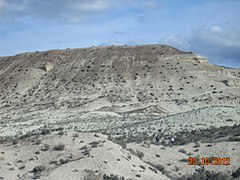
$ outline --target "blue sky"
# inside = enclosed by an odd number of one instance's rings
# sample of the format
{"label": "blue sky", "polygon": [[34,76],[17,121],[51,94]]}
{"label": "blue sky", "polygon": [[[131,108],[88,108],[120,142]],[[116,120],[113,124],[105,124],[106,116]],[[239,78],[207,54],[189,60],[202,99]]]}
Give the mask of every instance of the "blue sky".
{"label": "blue sky", "polygon": [[193,51],[208,58],[210,62],[219,65],[234,67],[240,67],[240,0],[38,0],[0,0],[0,56],[13,55],[19,53],[34,51],[42,51],[52,49],[57,49],[74,48],[105,45],[120,45],[167,44],[188,51]]}

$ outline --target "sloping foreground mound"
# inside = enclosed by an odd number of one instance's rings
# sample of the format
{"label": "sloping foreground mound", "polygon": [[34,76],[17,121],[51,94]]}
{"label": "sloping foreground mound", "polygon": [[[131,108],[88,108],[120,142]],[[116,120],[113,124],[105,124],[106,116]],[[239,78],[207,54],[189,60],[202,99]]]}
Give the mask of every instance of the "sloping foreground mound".
{"label": "sloping foreground mound", "polygon": [[5,142],[4,144],[0,144],[0,179],[19,179],[23,180],[30,179],[78,179],[88,180],[89,179],[108,179],[108,177],[115,177],[114,179],[120,180],[125,179],[144,179],[142,180],[151,179],[153,180],[170,179],[161,172],[150,165],[145,163],[138,157],[123,149],[119,145],[115,144],[108,140],[106,136],[95,134],[65,133],[55,132],[47,135],[32,136],[27,139],[9,142]]}
{"label": "sloping foreground mound", "polygon": [[[106,135],[92,133],[64,132],[60,129],[51,133],[46,128],[41,135],[32,135],[26,136],[20,139],[10,139],[0,143],[0,179],[18,179],[22,180],[33,179],[41,179],[45,180],[52,179],[76,179],[87,180],[91,179],[108,180],[144,180],[149,179],[153,180],[176,179],[187,179],[187,177],[206,179],[211,176],[211,179],[229,179],[240,177],[239,158],[240,149],[238,141],[219,142],[215,140],[211,142],[205,143],[198,141],[180,146],[164,146],[161,144],[150,144],[149,140],[138,144],[134,143],[130,143],[123,147],[108,140]],[[208,157],[212,163],[214,157],[230,157],[229,165],[188,165],[189,162],[188,157],[195,157],[199,159]]]}

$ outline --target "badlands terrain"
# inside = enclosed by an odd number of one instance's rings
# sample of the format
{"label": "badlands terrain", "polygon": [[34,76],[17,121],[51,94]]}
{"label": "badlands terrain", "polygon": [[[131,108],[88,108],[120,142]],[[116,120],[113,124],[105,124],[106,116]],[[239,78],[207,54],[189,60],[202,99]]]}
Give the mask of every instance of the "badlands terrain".
{"label": "badlands terrain", "polygon": [[[41,52],[25,53],[7,57],[0,57],[0,179],[114,179],[118,180],[129,179],[157,180],[164,179],[233,179],[240,178],[240,69],[222,67],[211,64],[206,58],[191,52],[185,52],[166,45],[147,45],[143,46],[118,46],[96,47],[77,49],[55,50]],[[228,157],[232,160],[229,165],[188,165],[188,157]],[[159,144],[154,140],[157,133],[160,137]],[[169,141],[173,136],[176,140],[173,144]]]}

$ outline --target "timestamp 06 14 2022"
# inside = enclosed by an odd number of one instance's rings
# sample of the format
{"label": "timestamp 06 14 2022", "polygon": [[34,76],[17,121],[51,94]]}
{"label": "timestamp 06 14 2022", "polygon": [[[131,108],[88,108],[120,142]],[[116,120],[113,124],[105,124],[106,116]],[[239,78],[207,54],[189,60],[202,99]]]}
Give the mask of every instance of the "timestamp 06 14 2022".
{"label": "timestamp 06 14 2022", "polygon": [[194,157],[189,157],[188,160],[188,165],[226,165],[226,166],[230,165],[231,158],[227,157],[204,157],[200,158]]}

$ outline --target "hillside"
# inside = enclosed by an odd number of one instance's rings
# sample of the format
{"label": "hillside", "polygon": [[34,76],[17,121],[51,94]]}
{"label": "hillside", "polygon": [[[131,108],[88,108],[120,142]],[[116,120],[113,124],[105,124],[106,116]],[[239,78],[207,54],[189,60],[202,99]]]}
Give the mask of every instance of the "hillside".
{"label": "hillside", "polygon": [[97,47],[81,49],[56,50],[44,52],[26,53],[10,57],[2,57],[0,60],[0,85],[1,93],[0,100],[1,108],[7,111],[16,110],[20,108],[30,111],[44,109],[70,109],[77,108],[86,111],[98,110],[116,112],[123,112],[136,110],[152,106],[157,107],[153,110],[161,114],[182,112],[194,108],[217,105],[239,106],[240,69],[228,69],[209,64],[206,59],[195,54],[184,52],[168,46],[154,45],[148,46],[124,47],[119,46],[107,47]]}
{"label": "hillside", "polygon": [[[62,164],[46,165],[49,157],[54,161],[58,157],[64,158],[74,152],[76,161],[83,158],[77,154],[76,148],[80,148],[78,144],[69,143],[74,135],[73,131],[78,132],[83,141],[94,140],[93,133],[106,134],[101,136],[99,141],[104,140],[108,144],[98,151],[106,151],[106,147],[111,148],[110,157],[119,158],[116,154],[120,154],[125,157],[127,151],[118,149],[120,147],[112,142],[138,150],[140,145],[134,143],[150,143],[149,147],[143,150],[146,156],[143,160],[133,156],[133,163],[144,166],[149,165],[151,169],[125,171],[123,162],[113,174],[125,175],[129,178],[144,179],[149,176],[153,179],[178,177],[193,172],[197,167],[183,170],[186,162],[177,163],[182,169],[181,173],[171,172],[174,168],[174,159],[165,159],[159,164],[172,163],[167,169],[167,176],[163,175],[160,170],[154,173],[151,163],[156,163],[150,153],[159,151],[159,145],[152,145],[156,133],[161,135],[160,143],[167,147],[167,151],[171,153],[173,157],[186,157],[173,148],[168,147],[170,137],[176,137],[176,146],[182,145],[192,153],[199,155],[208,151],[202,146],[197,154],[191,147],[193,142],[198,143],[228,143],[235,147],[240,136],[238,132],[240,120],[240,69],[226,68],[210,64],[206,58],[191,52],[185,52],[169,46],[161,45],[147,45],[143,46],[118,46],[96,47],[77,49],[53,50],[42,52],[25,53],[7,57],[0,57],[0,132],[1,148],[7,151],[14,151],[17,146],[21,153],[18,158],[27,158],[24,152],[35,148],[36,152],[39,147],[31,143],[38,139],[46,141],[52,147],[51,143],[60,142],[56,131],[66,135],[61,142],[67,144],[66,152],[58,154],[51,151],[46,155],[41,153],[38,157],[43,158],[40,163],[37,159],[32,165],[45,164],[44,174],[40,175],[46,178],[59,178],[60,167],[75,169],[71,166]],[[27,166],[28,171],[21,169],[13,173],[13,177],[30,178],[32,167]],[[101,169],[101,176],[105,173],[110,174],[111,168],[117,164],[112,162],[105,169],[97,165],[93,167]],[[101,157],[94,151],[95,158],[92,163],[102,163],[107,156]],[[222,172],[233,171],[238,165],[236,161],[230,169],[219,168]],[[212,148],[211,152],[221,157],[222,150]],[[0,174],[8,175],[8,166],[1,171],[0,167]],[[2,153],[2,158],[10,158],[9,154]],[[129,170],[131,166],[129,159],[125,163]],[[140,177],[136,176],[135,172],[144,172]],[[8,145],[13,141],[17,141],[17,145]],[[15,164],[15,168],[19,168],[16,164],[14,157],[11,161]],[[92,173],[91,164],[84,167],[90,169]],[[83,166],[79,171],[86,173]],[[45,139],[45,133],[52,141]],[[231,148],[230,145],[228,150],[230,154]],[[79,177],[74,175],[73,179]]]}

